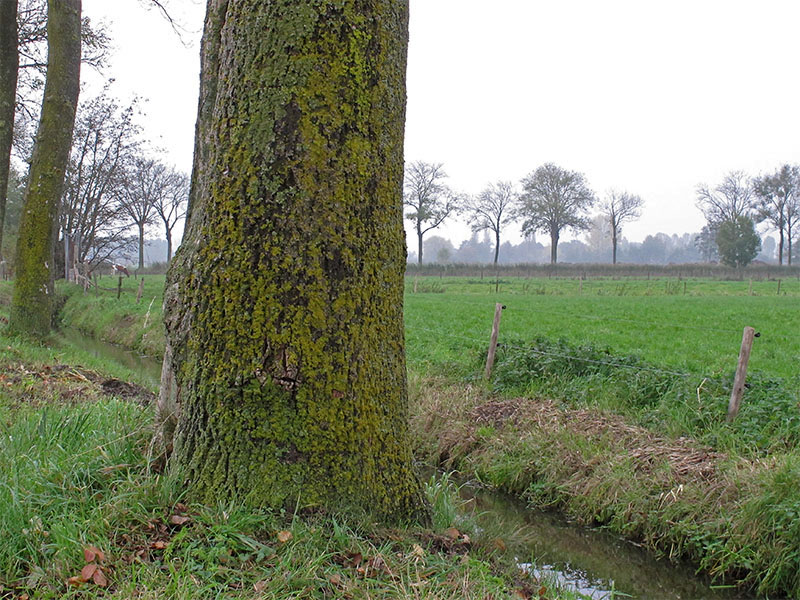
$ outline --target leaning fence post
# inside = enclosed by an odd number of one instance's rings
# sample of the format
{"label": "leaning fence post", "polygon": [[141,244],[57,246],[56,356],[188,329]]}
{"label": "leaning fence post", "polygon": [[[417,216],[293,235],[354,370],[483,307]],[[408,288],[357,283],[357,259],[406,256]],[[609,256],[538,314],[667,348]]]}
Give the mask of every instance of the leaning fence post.
{"label": "leaning fence post", "polygon": [[756,335],[754,328],[748,326],[744,328],[743,336],[739,356],[733,387],[729,403],[727,418],[727,422],[731,423],[737,416],[744,390],[748,362],[754,338]]}
{"label": "leaning fence post", "polygon": [[121,295],[122,283],[122,279],[121,275],[118,279],[117,296],[117,300],[119,300]]}
{"label": "leaning fence post", "polygon": [[140,302],[143,291],[144,283],[144,276],[143,276],[139,283],[136,299],[136,303],[139,304]]}
{"label": "leaning fence post", "polygon": [[495,312],[490,343],[487,358],[485,373],[485,378],[490,378],[495,358],[501,316],[502,310],[506,307],[500,303],[496,303]]}

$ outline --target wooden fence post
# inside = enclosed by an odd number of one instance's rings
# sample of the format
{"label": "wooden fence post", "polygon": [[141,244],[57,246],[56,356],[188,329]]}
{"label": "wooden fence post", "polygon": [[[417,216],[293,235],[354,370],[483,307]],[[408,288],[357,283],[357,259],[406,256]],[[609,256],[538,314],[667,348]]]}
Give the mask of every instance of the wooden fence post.
{"label": "wooden fence post", "polygon": [[777,295],[780,295],[781,285],[781,279],[778,279],[777,291]]}
{"label": "wooden fence post", "polygon": [[136,299],[136,303],[139,304],[140,302],[143,291],[144,283],[144,276],[143,276],[139,283]]}
{"label": "wooden fence post", "polygon": [[121,295],[122,283],[122,279],[121,275],[118,279],[117,296],[117,300],[119,300]]}
{"label": "wooden fence post", "polygon": [[488,379],[490,378],[495,358],[500,323],[502,311],[506,306],[496,302],[495,312],[490,343],[487,358],[485,373],[485,378]]}
{"label": "wooden fence post", "polygon": [[754,338],[756,336],[754,328],[747,326],[744,330],[733,387],[729,403],[727,418],[727,422],[730,423],[735,419],[739,411],[740,405],[744,390],[746,377],[747,367]]}

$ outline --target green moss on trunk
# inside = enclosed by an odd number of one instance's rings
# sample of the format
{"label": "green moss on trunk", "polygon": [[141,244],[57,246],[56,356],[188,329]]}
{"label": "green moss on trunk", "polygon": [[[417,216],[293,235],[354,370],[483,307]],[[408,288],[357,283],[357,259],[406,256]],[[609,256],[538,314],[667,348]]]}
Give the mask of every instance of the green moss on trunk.
{"label": "green moss on trunk", "polygon": [[181,407],[174,458],[185,471],[196,495],[208,501],[244,498],[257,505],[315,505],[367,509],[389,520],[425,518],[427,513],[412,466],[408,441],[402,303],[405,250],[401,200],[408,3],[389,0],[364,2],[311,0],[263,4],[254,0],[210,0],[206,26],[201,98],[190,226],[170,274],[165,302],[167,329]]}
{"label": "green moss on trunk", "polygon": [[47,28],[48,40],[48,67],[41,116],[28,179],[17,245],[17,273],[10,315],[10,326],[14,331],[41,337],[50,331],[53,306],[52,271],[54,235],[59,201],[63,187],[66,167],[70,151],[73,127],[79,92],[81,45],[80,32],[81,0],[49,0]]}

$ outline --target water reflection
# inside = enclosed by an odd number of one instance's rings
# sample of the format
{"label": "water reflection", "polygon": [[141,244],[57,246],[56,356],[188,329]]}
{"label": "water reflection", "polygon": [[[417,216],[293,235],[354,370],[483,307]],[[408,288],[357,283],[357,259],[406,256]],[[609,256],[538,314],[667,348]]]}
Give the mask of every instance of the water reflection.
{"label": "water reflection", "polygon": [[151,389],[157,390],[160,384],[161,361],[152,357],[143,356],[119,346],[94,339],[74,329],[64,329],[59,332],[60,342],[70,345],[88,353],[97,358],[113,362],[122,366],[136,374],[141,383]]}
{"label": "water reflection", "polygon": [[707,600],[749,598],[738,594],[737,590],[712,588],[709,581],[695,575],[691,567],[673,564],[666,560],[657,560],[645,550],[600,530],[577,526],[554,514],[529,510],[519,501],[504,495],[486,491],[472,486],[463,486],[462,494],[473,500],[478,523],[493,535],[500,536],[517,559],[521,568],[527,570],[533,568],[535,574],[558,580],[563,586],[579,592],[589,598],[598,599],[627,597],[664,600]]}

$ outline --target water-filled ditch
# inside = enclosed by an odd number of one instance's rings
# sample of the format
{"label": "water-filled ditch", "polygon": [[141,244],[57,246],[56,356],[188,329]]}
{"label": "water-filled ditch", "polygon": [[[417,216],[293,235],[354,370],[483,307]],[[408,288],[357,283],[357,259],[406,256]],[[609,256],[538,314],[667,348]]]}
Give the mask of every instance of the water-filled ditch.
{"label": "water-filled ditch", "polygon": [[[563,585],[594,599],[634,597],[644,599],[672,600],[685,599],[734,599],[742,597],[733,590],[712,587],[706,579],[695,576],[690,566],[675,565],[666,560],[657,560],[649,552],[602,530],[579,526],[553,513],[529,510],[520,502],[507,496],[470,485],[462,485],[461,493],[477,516],[478,524],[504,542],[516,558],[520,567],[557,580]],[[160,381],[161,361],[132,352],[118,346],[90,338],[73,329],[62,332],[62,343],[71,344],[104,360],[116,362],[137,374],[140,381],[155,389]]]}

